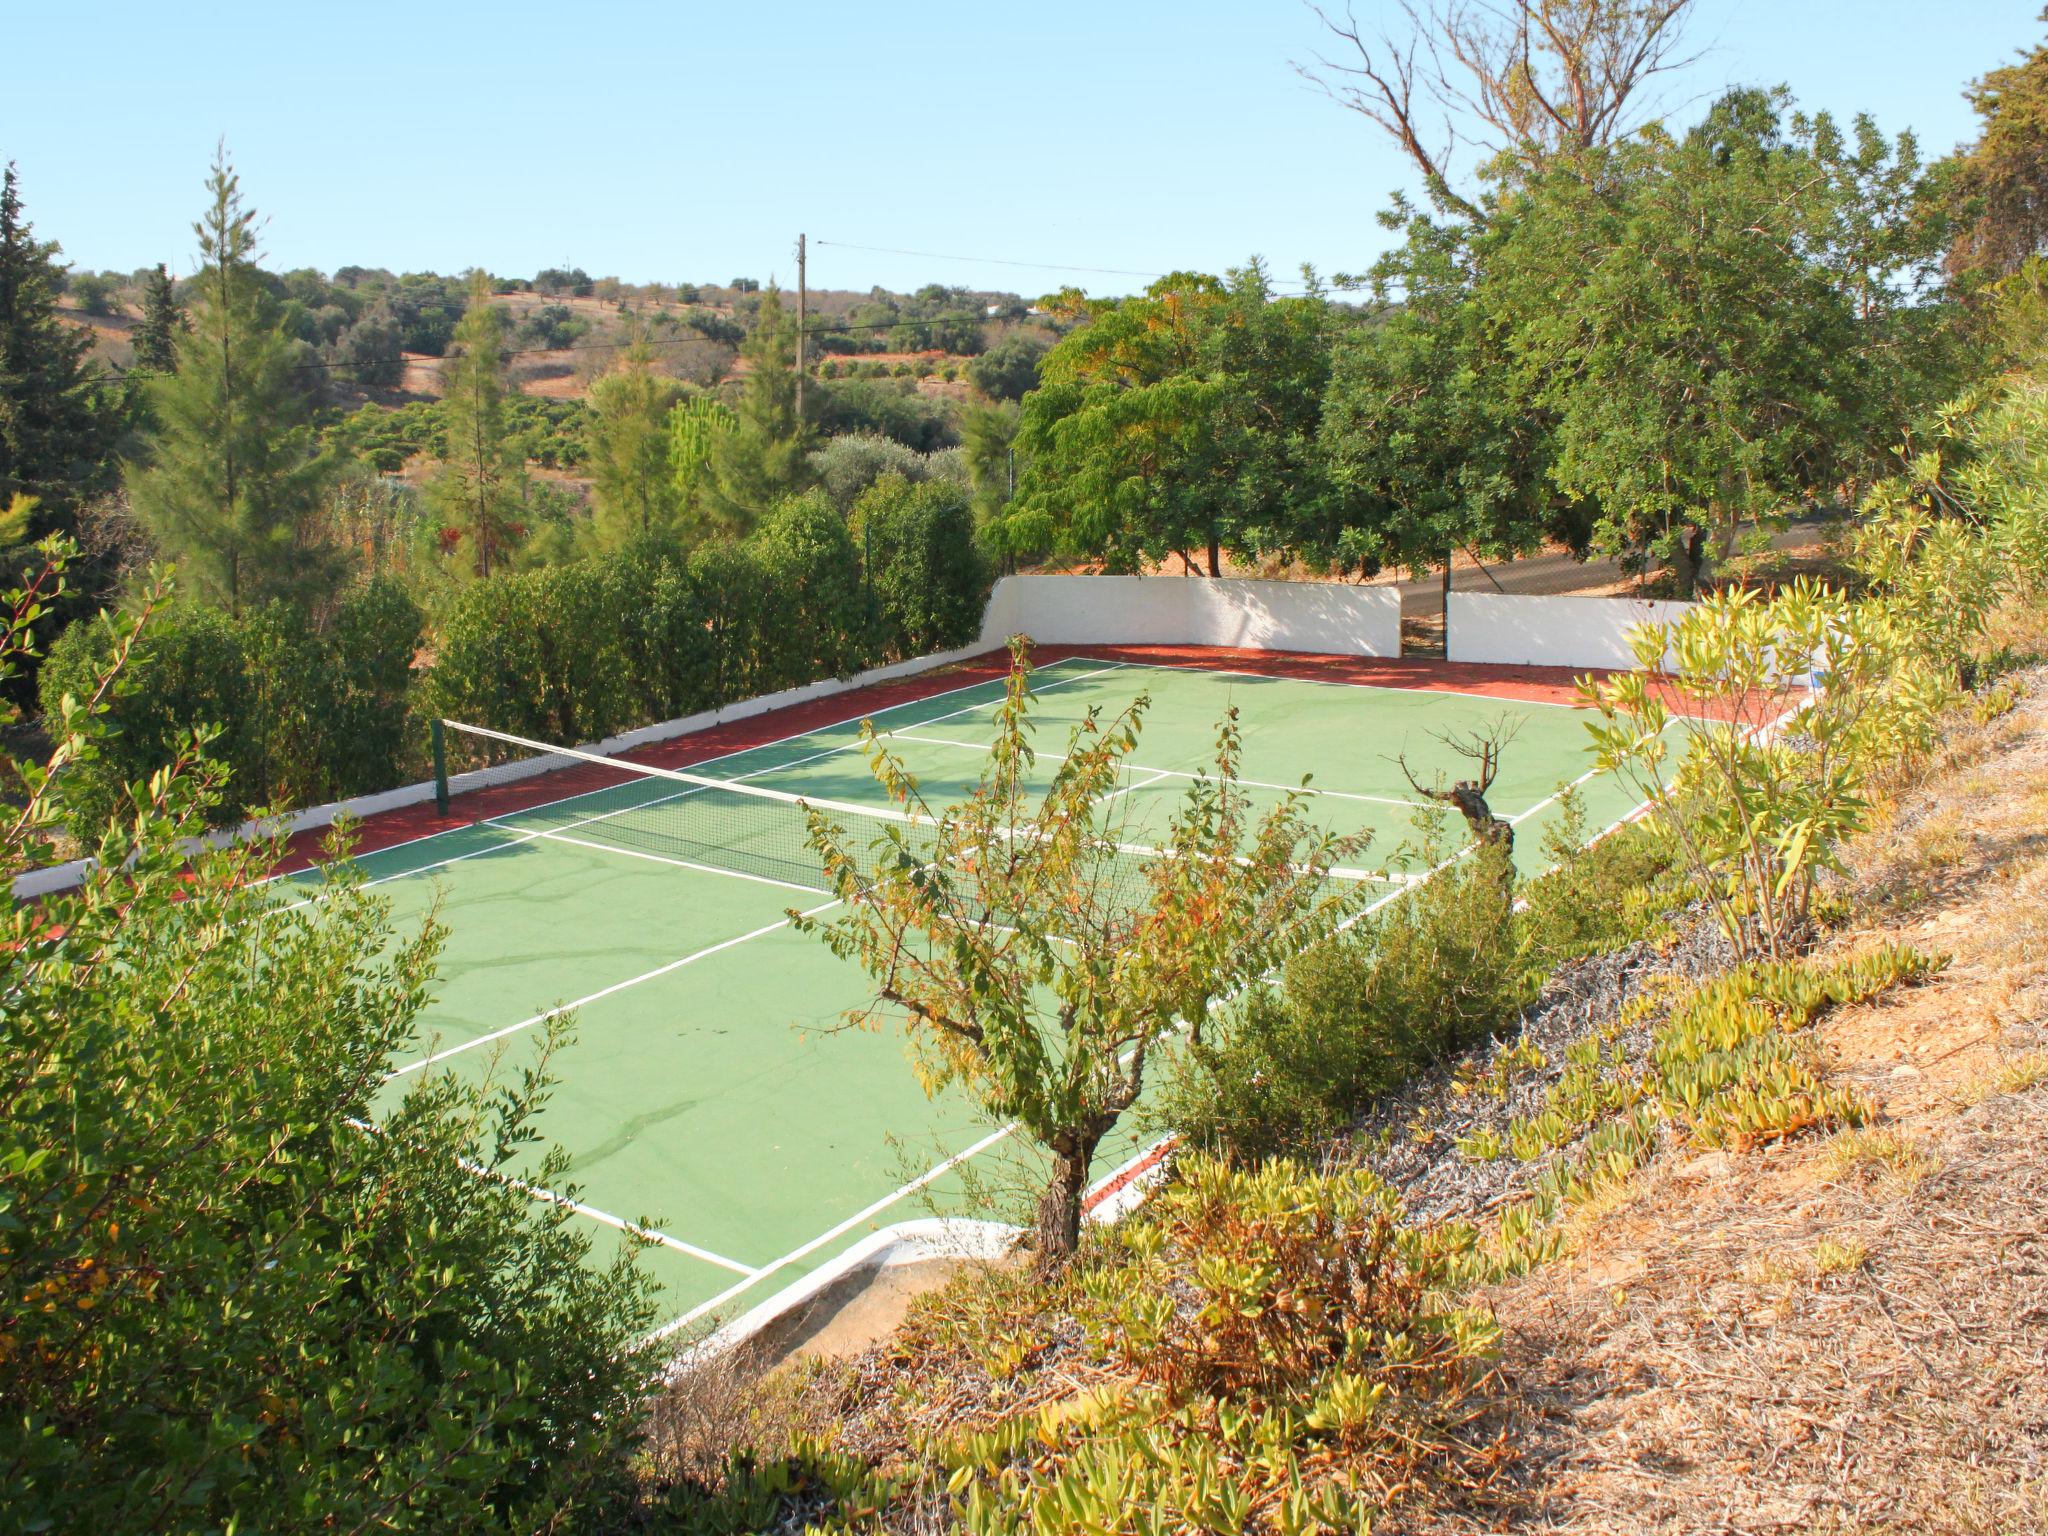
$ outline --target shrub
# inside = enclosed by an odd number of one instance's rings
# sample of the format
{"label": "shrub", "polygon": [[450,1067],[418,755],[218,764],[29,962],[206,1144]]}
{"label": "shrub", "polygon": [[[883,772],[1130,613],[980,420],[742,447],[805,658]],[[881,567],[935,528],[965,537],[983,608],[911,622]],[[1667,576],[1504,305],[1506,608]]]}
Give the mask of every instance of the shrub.
{"label": "shrub", "polygon": [[1303,951],[1287,962],[1279,986],[1259,986],[1209,1022],[1189,1043],[1163,1091],[1153,1118],[1197,1146],[1251,1159],[1310,1149],[1325,1140],[1376,1097],[1399,1087],[1415,1070],[1510,1018],[1529,996],[1529,980],[1511,914],[1505,853],[1484,845],[1335,939]]}
{"label": "shrub", "polygon": [[87,271],[72,274],[66,284],[66,291],[83,313],[93,316],[106,316],[114,312],[120,289],[118,281],[105,274]]}
{"label": "shrub", "polygon": [[[400,1100],[384,1095],[385,1075],[398,1055],[414,1052],[441,935],[433,925],[394,936],[385,905],[338,864],[314,901],[287,907],[265,883],[280,850],[268,845],[192,855],[213,780],[184,743],[141,797],[120,803],[82,888],[17,906],[10,877],[39,858],[61,808],[38,789],[10,820],[0,845],[0,1074],[8,1109],[0,1121],[0,1531],[551,1529],[617,1473],[646,1369],[631,1345],[652,1319],[649,1283],[627,1257],[599,1271],[565,1206],[539,1203],[507,1179],[544,1091],[544,1069],[504,1084],[427,1074]],[[109,620],[101,663],[83,673],[73,645],[73,698],[89,701],[119,665],[134,623]],[[231,655],[220,629],[187,612],[155,655]],[[119,748],[87,707],[57,722],[60,759]],[[567,1171],[559,1154],[520,1170],[554,1189]],[[8,782],[41,785],[42,774],[0,758]],[[0,636],[0,676],[19,641]],[[154,691],[142,677],[121,703]]]}
{"label": "shrub", "polygon": [[[952,445],[959,439],[952,411],[946,403],[921,394],[908,382],[895,383],[885,380],[846,379],[826,384],[816,417],[817,428],[830,437],[861,433],[889,437],[921,454]],[[912,370],[908,363],[897,365],[897,372],[907,380]]]}
{"label": "shrub", "polygon": [[915,485],[900,475],[883,476],[861,497],[855,509],[874,602],[882,629],[884,647],[895,656],[916,656],[962,644],[977,636],[992,576],[976,542],[974,514],[969,494],[956,484],[937,482]]}
{"label": "shrub", "polygon": [[1051,345],[1050,339],[1039,333],[1019,332],[1007,337],[981,356],[966,364],[966,373],[970,382],[993,401],[1018,401],[1038,384],[1040,362]]}
{"label": "shrub", "polygon": [[776,620],[758,635],[761,691],[774,691],[829,677],[849,675],[873,661],[875,626],[870,596],[865,589],[858,550],[841,515],[823,494],[815,491],[781,501],[746,540],[772,596]]}
{"label": "shrub", "polygon": [[1185,1162],[1180,1179],[1119,1233],[1122,1255],[1084,1276],[1081,1315],[1116,1379],[986,1429],[955,1433],[935,1448],[963,1526],[977,1532],[1096,1530],[1141,1532],[1364,1529],[1412,1493],[1417,1478],[1481,1473],[1487,1454],[1458,1435],[1485,1386],[1498,1334],[1490,1314],[1449,1305],[1450,1245],[1442,1235],[1403,1227],[1394,1197],[1367,1172],[1320,1175],[1289,1161],[1249,1174],[1199,1157]]}
{"label": "shrub", "polygon": [[[275,603],[236,619],[195,601],[181,600],[159,611],[125,671],[126,688],[108,707],[109,737],[93,757],[66,768],[63,793],[79,834],[89,836],[119,810],[125,788],[170,762],[195,728],[216,729],[208,753],[229,775],[213,811],[234,820],[242,809],[317,803],[391,786],[418,757],[409,712],[413,658],[424,627],[420,610],[392,582],[376,581],[345,598],[325,633],[313,631],[302,611]],[[77,698],[112,652],[115,631],[103,620],[74,624],[55,644],[38,685],[45,719],[61,719],[63,697]]]}

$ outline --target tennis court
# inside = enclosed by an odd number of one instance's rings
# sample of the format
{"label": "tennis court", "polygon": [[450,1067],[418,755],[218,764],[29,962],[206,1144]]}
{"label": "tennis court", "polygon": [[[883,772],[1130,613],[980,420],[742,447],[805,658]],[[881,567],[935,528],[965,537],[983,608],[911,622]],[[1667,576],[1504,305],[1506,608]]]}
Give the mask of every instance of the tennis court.
{"label": "tennis court", "polygon": [[[455,804],[450,829],[356,857],[406,920],[437,904],[449,933],[422,1054],[395,1072],[392,1093],[424,1071],[477,1075],[526,1062],[551,1016],[573,1009],[576,1037],[553,1061],[557,1083],[541,1130],[570,1152],[579,1199],[601,1261],[637,1230],[672,1323],[692,1324],[757,1305],[879,1228],[935,1212],[960,1214],[974,1187],[1029,1180],[1029,1150],[960,1099],[926,1099],[909,1068],[901,1035],[842,1029],[840,1015],[865,997],[864,977],[788,924],[790,909],[830,912],[831,900],[804,844],[800,807],[719,787],[749,785],[843,808],[842,824],[887,805],[860,751],[860,716],[689,764],[690,781],[575,763],[526,781],[512,807]],[[1403,755],[1422,783],[1470,772],[1440,737],[1511,720],[1517,730],[1489,799],[1517,827],[1519,860],[1533,868],[1561,786],[1576,780],[1592,831],[1621,818],[1634,802],[1622,785],[1589,776],[1583,714],[1565,704],[1451,688],[1375,686],[1099,656],[1069,656],[1035,672],[1040,770],[1044,774],[1090,706],[1111,714],[1142,691],[1153,701],[1120,795],[1124,839],[1144,844],[1213,757],[1216,721],[1234,705],[1243,723],[1242,777],[1259,797],[1279,798],[1311,775],[1313,821],[1335,832],[1376,834],[1357,871],[1373,900],[1402,888],[1374,873],[1408,834],[1418,799],[1396,760]],[[963,686],[927,679],[928,694],[872,710],[872,719],[940,806],[977,778],[1004,683],[989,676]],[[1105,1148],[1105,1171],[1136,1147]]]}

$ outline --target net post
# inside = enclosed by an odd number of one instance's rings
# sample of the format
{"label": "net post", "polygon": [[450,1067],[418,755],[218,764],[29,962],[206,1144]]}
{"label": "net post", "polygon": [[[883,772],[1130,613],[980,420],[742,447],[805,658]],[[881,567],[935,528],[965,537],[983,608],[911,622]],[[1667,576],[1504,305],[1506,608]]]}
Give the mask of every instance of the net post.
{"label": "net post", "polygon": [[446,768],[445,737],[443,721],[437,716],[430,721],[430,734],[433,766],[436,812],[441,817],[448,816],[450,808],[448,782]]}

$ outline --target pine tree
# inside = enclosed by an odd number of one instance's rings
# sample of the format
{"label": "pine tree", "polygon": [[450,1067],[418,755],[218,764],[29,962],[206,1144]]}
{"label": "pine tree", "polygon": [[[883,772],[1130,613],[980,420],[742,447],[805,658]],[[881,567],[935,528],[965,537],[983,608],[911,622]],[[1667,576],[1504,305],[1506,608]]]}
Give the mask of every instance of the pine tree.
{"label": "pine tree", "polygon": [[315,449],[307,396],[294,369],[294,349],[279,324],[275,303],[256,276],[256,213],[244,207],[236,173],[222,145],[207,180],[212,202],[195,227],[202,263],[193,284],[198,303],[192,326],[175,337],[175,373],[151,379],[147,399],[156,428],[145,459],[129,471],[128,486],[135,512],[165,553],[178,562],[185,587],[236,615],[273,598],[310,602],[331,591],[340,573],[340,554],[322,539],[317,520],[332,467]]}
{"label": "pine tree", "polygon": [[719,437],[711,457],[706,499],[711,516],[734,531],[743,532],[780,499],[803,489],[809,438],[807,423],[800,418],[796,404],[795,331],[782,308],[778,288],[764,290],[755,325],[741,349],[745,372],[733,430]]}
{"label": "pine tree", "polygon": [[38,503],[29,533],[69,526],[75,505],[109,483],[113,424],[104,410],[96,372],[88,360],[92,334],[61,319],[56,301],[62,275],[57,244],[38,242],[22,213],[16,169],[10,162],[0,177],[0,506],[11,505],[18,494]]}
{"label": "pine tree", "polygon": [[682,503],[671,468],[668,417],[683,395],[678,383],[654,372],[652,349],[638,342],[623,354],[618,368],[597,381],[590,391],[589,469],[594,481],[596,513],[593,529],[598,546],[609,551],[649,536],[673,537]]}
{"label": "pine tree", "polygon": [[141,322],[133,334],[134,363],[137,370],[155,374],[175,372],[177,337],[189,329],[189,321],[175,294],[174,284],[164,264],[160,263],[145,279]]}
{"label": "pine tree", "polygon": [[503,564],[525,531],[521,519],[524,458],[510,439],[506,397],[509,387],[506,371],[506,315],[504,309],[489,302],[489,285],[480,273],[472,281],[471,300],[455,330],[444,370],[442,408],[447,446],[443,463],[429,487],[430,499],[464,552],[470,572],[481,579]]}

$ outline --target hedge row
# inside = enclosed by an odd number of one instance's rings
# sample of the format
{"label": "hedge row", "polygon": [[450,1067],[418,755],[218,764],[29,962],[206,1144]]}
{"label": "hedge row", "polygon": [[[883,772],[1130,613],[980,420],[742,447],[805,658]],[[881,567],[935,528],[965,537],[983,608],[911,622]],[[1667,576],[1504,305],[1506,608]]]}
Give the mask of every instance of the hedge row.
{"label": "hedge row", "polygon": [[[299,612],[277,603],[238,618],[193,601],[174,601],[151,620],[146,639],[108,713],[112,731],[95,756],[67,771],[63,787],[73,826],[86,838],[120,808],[124,785],[145,780],[170,760],[195,727],[218,728],[209,754],[231,774],[222,817],[241,807],[312,804],[393,785],[415,757],[410,709],[414,657],[424,632],[424,617],[417,606],[391,582],[375,581],[345,599],[323,633],[314,633]],[[69,626],[53,646],[37,682],[46,715],[66,696],[85,697],[112,644],[111,631],[96,619]]]}
{"label": "hedge row", "polygon": [[[220,727],[214,754],[232,773],[224,818],[252,806],[310,804],[389,787],[422,774],[425,718],[446,716],[538,738],[575,743],[963,643],[977,634],[989,582],[964,492],[885,476],[844,517],[821,492],[786,500],[745,540],[683,551],[655,543],[610,556],[500,575],[461,588],[432,625],[400,590],[377,581],[350,597],[320,634],[297,612],[277,606],[239,619],[182,599],[154,621],[110,720],[116,733],[98,757],[71,770],[67,792],[81,834],[117,808],[121,787],[155,771],[194,725]],[[46,714],[67,692],[80,695],[109,640],[99,624],[73,625],[53,648],[39,685]]]}

